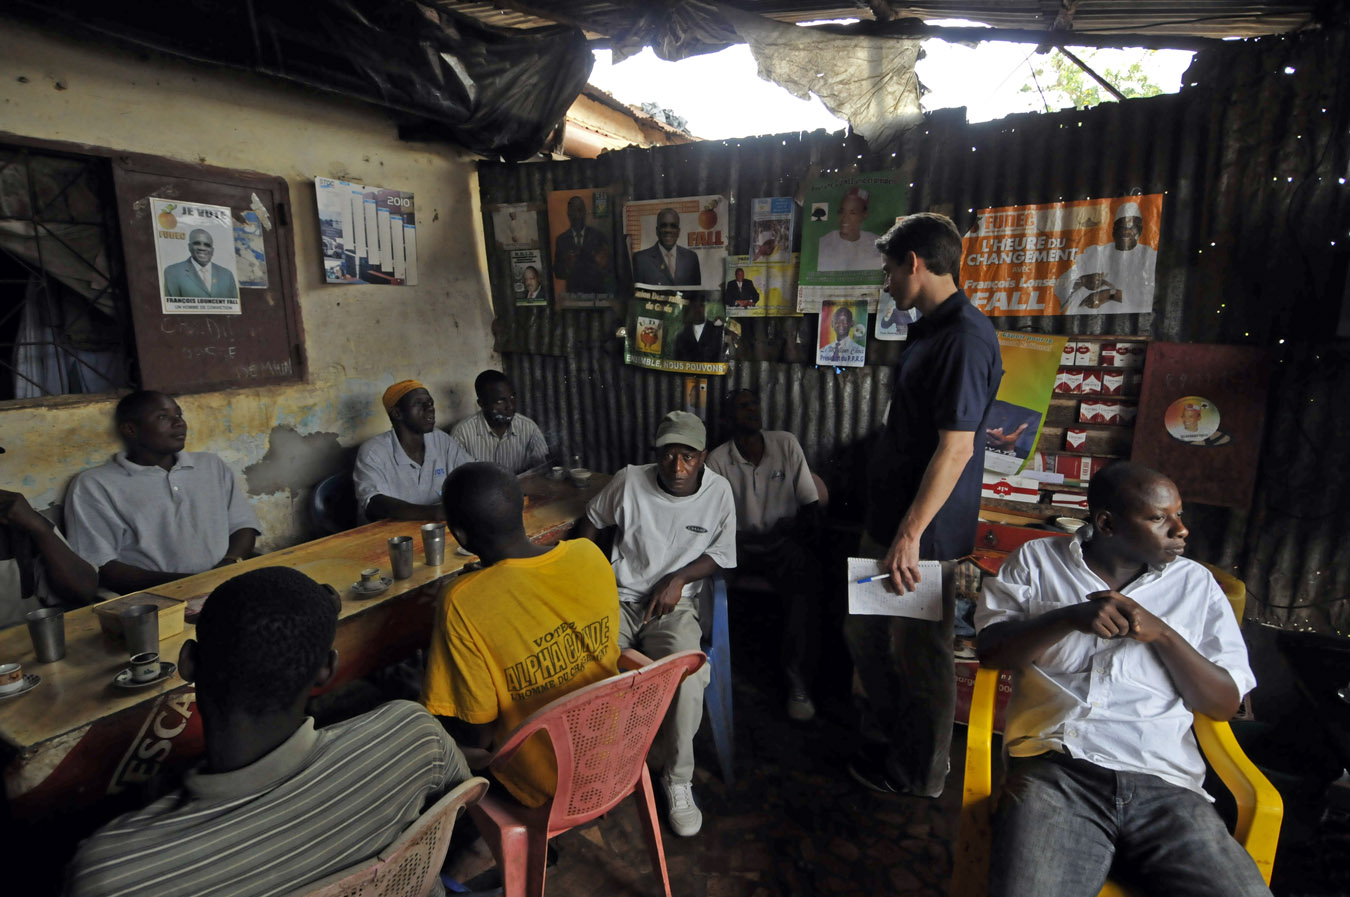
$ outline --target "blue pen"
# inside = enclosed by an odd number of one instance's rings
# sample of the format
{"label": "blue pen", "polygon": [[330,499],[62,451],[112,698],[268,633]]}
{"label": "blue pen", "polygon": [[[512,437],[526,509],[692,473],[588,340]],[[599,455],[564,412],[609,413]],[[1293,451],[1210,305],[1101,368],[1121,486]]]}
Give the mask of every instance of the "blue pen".
{"label": "blue pen", "polygon": [[875,575],[862,579],[856,581],[856,584],[866,584],[881,580],[890,578],[891,574],[889,573],[880,573]]}

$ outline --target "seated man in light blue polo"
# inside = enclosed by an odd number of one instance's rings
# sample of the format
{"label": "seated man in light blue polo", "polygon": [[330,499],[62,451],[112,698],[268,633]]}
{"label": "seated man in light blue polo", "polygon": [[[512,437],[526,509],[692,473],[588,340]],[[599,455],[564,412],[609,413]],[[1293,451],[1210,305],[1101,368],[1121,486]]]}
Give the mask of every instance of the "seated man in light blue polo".
{"label": "seated man in light blue polo", "polygon": [[435,427],[435,405],[428,391],[419,381],[408,379],[393,384],[383,393],[382,402],[392,424],[391,430],[367,440],[358,451],[354,473],[355,496],[359,515],[363,521],[385,519],[441,521],[445,519],[440,494],[445,477],[454,469],[475,460],[456,439]]}
{"label": "seated man in light blue polo", "polygon": [[66,512],[71,548],[98,570],[100,586],[120,594],[140,590],[244,559],[251,555],[261,526],[231,469],[214,453],[183,451],[188,427],[174,398],[155,391],[137,391],[126,396],[116,405],[115,422],[125,448],[105,464],[78,474],[67,493]]}

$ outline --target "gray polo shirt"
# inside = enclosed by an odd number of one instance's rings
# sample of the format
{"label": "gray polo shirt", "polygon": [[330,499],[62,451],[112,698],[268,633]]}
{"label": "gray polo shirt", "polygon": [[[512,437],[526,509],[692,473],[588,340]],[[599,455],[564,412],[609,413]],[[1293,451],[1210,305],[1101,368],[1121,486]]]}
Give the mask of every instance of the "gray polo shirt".
{"label": "gray polo shirt", "polygon": [[392,429],[365,441],[358,451],[354,472],[355,495],[361,519],[365,520],[365,509],[375,494],[418,505],[439,503],[442,484],[449,472],[461,465],[471,463],[474,459],[453,437],[435,428],[424,436],[424,462],[419,465],[407,456]]}
{"label": "gray polo shirt", "polygon": [[217,455],[206,452],[180,452],[172,469],[134,464],[120,451],[107,463],[77,475],[66,496],[66,518],[71,548],[97,569],[114,559],[146,570],[191,574],[210,569],[227,554],[230,533],[247,528],[261,533],[259,521],[231,469]]}
{"label": "gray polo shirt", "polygon": [[505,433],[499,436],[492,432],[481,411],[453,427],[452,434],[476,460],[494,463],[514,473],[519,473],[544,463],[547,458],[547,444],[537,424],[524,415],[516,414]]}
{"label": "gray polo shirt", "polygon": [[819,495],[799,442],[793,434],[785,431],[762,431],[765,447],[760,463],[756,465],[743,457],[732,439],[710,451],[706,465],[729,480],[735,502],[738,531],[757,535],[768,531],[780,520],[795,517],[799,507],[819,500]]}

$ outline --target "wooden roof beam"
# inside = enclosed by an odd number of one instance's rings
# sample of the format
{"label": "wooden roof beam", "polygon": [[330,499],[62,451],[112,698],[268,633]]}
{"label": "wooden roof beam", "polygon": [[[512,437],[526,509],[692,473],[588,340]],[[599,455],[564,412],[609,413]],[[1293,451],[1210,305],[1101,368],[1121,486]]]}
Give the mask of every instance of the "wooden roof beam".
{"label": "wooden roof beam", "polygon": [[[802,26],[838,34],[906,38],[938,38],[955,43],[972,43],[986,41],[1025,43],[1045,47],[1075,46],[1097,48],[1133,48],[1201,50],[1224,43],[1219,39],[1176,34],[1113,33],[996,28],[932,26],[915,19],[899,19],[894,21],[880,22],[866,20],[847,25],[826,24]],[[592,49],[605,49],[612,46],[608,37],[590,40]],[[527,5],[503,0],[502,4],[524,11]]]}

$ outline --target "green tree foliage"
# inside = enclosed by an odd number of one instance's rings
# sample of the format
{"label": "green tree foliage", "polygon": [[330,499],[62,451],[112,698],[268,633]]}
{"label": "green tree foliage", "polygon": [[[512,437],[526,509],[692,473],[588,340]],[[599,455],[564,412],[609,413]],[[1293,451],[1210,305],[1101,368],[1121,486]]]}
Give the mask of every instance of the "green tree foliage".
{"label": "green tree foliage", "polygon": [[[1033,78],[1020,88],[1021,92],[1039,92],[1050,110],[1071,106],[1081,109],[1116,100],[1100,84],[1062,53],[1053,49],[1032,66]],[[1093,61],[1102,54],[1088,50],[1074,49],[1074,53],[1120,91],[1127,98],[1155,96],[1163,92],[1161,87],[1149,79],[1142,63],[1155,51],[1145,51],[1125,68],[1104,68]]]}

